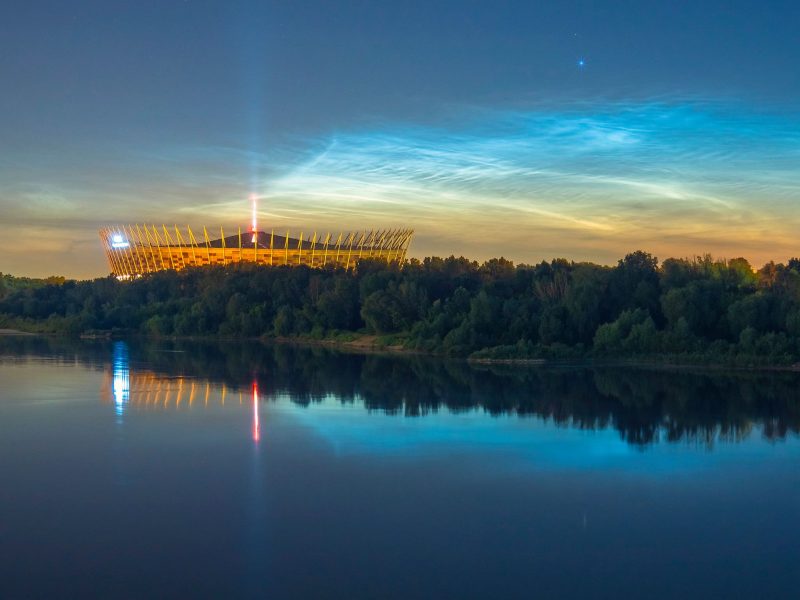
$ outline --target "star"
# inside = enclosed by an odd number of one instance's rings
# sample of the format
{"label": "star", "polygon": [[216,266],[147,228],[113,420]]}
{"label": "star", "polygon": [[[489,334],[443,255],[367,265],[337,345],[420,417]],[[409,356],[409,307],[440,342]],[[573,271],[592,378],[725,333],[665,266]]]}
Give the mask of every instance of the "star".
{"label": "star", "polygon": [[577,66],[582,69],[585,65],[585,61],[583,58],[579,58],[577,62]]}

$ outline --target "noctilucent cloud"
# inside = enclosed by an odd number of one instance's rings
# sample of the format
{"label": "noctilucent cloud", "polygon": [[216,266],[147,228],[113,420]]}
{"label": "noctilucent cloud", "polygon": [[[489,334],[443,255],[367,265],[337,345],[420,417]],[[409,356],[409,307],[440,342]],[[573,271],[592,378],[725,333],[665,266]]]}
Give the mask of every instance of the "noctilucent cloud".
{"label": "noctilucent cloud", "polygon": [[643,248],[662,258],[709,253],[724,257],[744,256],[756,265],[800,254],[794,234],[800,224],[800,73],[794,66],[800,7],[791,2],[641,2],[462,2],[333,2],[4,3],[0,12],[0,182],[0,271],[23,275],[99,276],[108,272],[95,230],[113,222],[147,222],[232,228],[249,223],[249,194],[260,196],[260,227],[307,232],[406,225],[417,230],[411,256],[462,254],[480,260],[500,255],[530,263],[555,257],[611,263],[629,251]]}

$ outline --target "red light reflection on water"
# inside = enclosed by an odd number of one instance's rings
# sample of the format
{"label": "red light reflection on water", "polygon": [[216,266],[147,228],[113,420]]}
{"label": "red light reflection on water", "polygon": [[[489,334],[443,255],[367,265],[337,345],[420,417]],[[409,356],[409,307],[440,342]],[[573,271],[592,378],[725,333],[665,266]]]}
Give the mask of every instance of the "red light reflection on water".
{"label": "red light reflection on water", "polygon": [[258,442],[260,438],[260,434],[259,413],[258,406],[259,402],[258,391],[258,387],[256,382],[254,382],[252,391],[253,397],[253,441]]}

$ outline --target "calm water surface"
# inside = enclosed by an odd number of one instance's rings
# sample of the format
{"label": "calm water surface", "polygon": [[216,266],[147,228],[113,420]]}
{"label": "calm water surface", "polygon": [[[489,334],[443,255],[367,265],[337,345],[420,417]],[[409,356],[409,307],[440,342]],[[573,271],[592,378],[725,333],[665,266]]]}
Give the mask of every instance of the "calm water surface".
{"label": "calm water surface", "polygon": [[367,357],[253,344],[70,343],[32,338],[2,338],[0,352],[0,598],[105,597],[436,598],[631,597],[793,598],[800,585],[800,378],[794,374],[700,373],[584,367],[484,368],[420,358]]}

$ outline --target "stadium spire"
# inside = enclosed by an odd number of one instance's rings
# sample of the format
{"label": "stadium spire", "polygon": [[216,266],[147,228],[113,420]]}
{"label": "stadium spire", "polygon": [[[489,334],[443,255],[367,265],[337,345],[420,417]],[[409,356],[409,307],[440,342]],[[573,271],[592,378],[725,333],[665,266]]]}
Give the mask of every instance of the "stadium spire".
{"label": "stadium spire", "polygon": [[252,217],[251,230],[253,235],[252,239],[252,243],[256,245],[257,239],[257,198],[256,194],[251,194],[250,198],[252,206]]}

